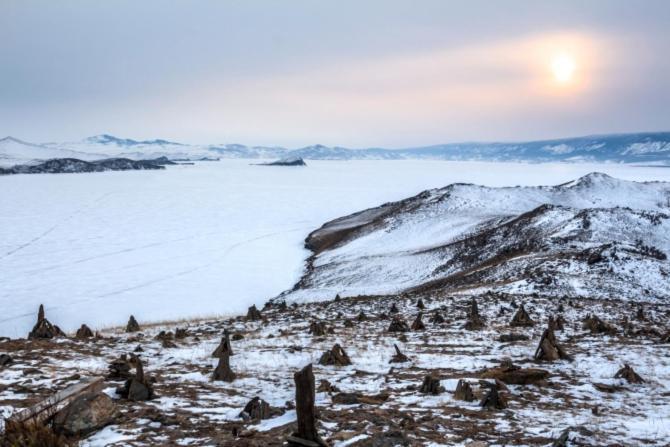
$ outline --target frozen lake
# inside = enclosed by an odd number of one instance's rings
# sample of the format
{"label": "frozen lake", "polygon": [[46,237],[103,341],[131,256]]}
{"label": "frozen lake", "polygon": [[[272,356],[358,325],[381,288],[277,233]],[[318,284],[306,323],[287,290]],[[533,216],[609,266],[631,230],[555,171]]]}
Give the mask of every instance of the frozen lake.
{"label": "frozen lake", "polygon": [[226,160],[186,166],[172,166],[163,171],[138,171],[91,174],[24,175],[0,176],[0,336],[25,336],[34,323],[38,305],[44,302],[49,320],[69,331],[87,322],[93,329],[125,323],[131,313],[144,322],[245,312],[249,304],[259,305],[293,285],[300,275],[308,252],[302,247],[305,236],[326,221],[368,207],[410,196],[428,188],[439,187],[455,182],[479,183],[489,186],[559,184],[595,170],[626,180],[670,180],[670,169],[590,164],[528,164],[428,161],[308,161],[308,168],[251,166],[249,160]]}

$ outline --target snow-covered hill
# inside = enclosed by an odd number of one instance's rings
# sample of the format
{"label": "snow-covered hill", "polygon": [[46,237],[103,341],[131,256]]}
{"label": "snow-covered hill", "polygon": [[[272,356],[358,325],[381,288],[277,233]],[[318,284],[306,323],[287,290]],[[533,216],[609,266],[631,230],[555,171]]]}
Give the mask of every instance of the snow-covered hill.
{"label": "snow-covered hill", "polygon": [[304,276],[287,298],[297,300],[331,299],[338,293],[343,296],[397,293],[410,290],[442,290],[449,292],[465,289],[494,288],[499,291],[608,298],[650,299],[670,297],[670,262],[666,259],[670,249],[670,183],[659,182],[641,183],[619,180],[601,173],[593,173],[559,186],[491,188],[467,184],[453,184],[444,188],[426,191],[414,197],[367,210],[329,222],[308,236],[305,245],[314,252]]}
{"label": "snow-covered hill", "polygon": [[141,141],[116,137],[109,135],[100,135],[73,142],[36,144],[28,143],[10,137],[0,140],[0,166],[9,166],[19,163],[26,163],[36,159],[42,160],[67,157],[88,160],[117,157],[136,159],[153,159],[165,156],[171,159],[185,159],[189,160],[227,158],[269,159],[302,158],[308,160],[395,159],[423,159],[458,160],[547,162],[548,161],[637,163],[670,165],[670,132],[658,132],[595,136],[529,142],[507,143],[458,143],[401,149],[366,148],[360,149],[314,145],[296,149],[290,149],[279,147],[247,146],[239,144],[205,144],[195,145],[178,143],[160,139]]}

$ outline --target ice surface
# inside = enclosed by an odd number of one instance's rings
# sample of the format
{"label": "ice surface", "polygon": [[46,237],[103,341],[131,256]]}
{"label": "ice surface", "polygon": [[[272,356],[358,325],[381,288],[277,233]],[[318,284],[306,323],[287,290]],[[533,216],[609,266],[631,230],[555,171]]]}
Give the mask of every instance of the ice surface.
{"label": "ice surface", "polygon": [[244,312],[251,303],[259,304],[287,289],[300,277],[308,251],[302,247],[305,236],[328,220],[386,202],[409,197],[425,189],[440,187],[459,181],[490,186],[556,184],[570,181],[597,170],[625,180],[670,180],[670,169],[633,167],[624,165],[496,163],[429,161],[311,161],[305,170],[270,169],[250,165],[248,160],[227,160],[219,162],[205,162],[190,166],[172,166],[164,171],[139,171],[90,174],[18,175],[0,178],[0,336],[25,336],[34,322],[39,303],[45,303],[48,319],[69,331],[85,322],[94,328],[125,323],[131,313],[141,322]]}

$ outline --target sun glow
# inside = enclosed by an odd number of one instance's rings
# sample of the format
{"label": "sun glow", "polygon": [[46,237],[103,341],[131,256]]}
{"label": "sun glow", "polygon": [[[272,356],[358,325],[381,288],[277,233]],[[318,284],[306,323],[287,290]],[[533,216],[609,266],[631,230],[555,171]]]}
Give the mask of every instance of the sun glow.
{"label": "sun glow", "polygon": [[570,82],[573,78],[576,67],[575,61],[570,55],[564,54],[559,54],[553,58],[551,65],[551,69],[554,77],[557,82],[562,83],[566,83]]}

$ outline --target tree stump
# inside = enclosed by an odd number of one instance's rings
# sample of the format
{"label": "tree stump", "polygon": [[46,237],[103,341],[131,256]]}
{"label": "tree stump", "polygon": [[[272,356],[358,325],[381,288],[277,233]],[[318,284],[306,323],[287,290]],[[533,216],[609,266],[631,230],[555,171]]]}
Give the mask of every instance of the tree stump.
{"label": "tree stump", "polygon": [[311,363],[304,368],[294,374],[294,378],[296,386],[296,405],[297,421],[298,431],[287,438],[288,445],[292,447],[326,447],[329,445],[322,440],[318,434],[316,427],[315,388],[315,381]]}
{"label": "tree stump", "polygon": [[535,360],[542,361],[554,361],[560,359],[571,360],[571,358],[557,342],[555,337],[554,332],[550,327],[544,331],[534,355]]}
{"label": "tree stump", "polygon": [[259,421],[265,419],[269,419],[271,416],[271,409],[270,405],[259,397],[255,397],[248,402],[242,411],[238,416],[245,420],[255,421]]}
{"label": "tree stump", "polygon": [[395,353],[391,359],[390,359],[389,363],[402,363],[409,362],[409,358],[404,354],[402,353],[396,343],[395,345],[394,343]]}
{"label": "tree stump", "polygon": [[412,324],[410,328],[414,331],[420,331],[425,330],[425,325],[422,320],[422,314],[423,313],[419,312],[416,318]]}
{"label": "tree stump", "polygon": [[230,353],[226,350],[222,350],[221,354],[218,358],[218,364],[213,374],[213,380],[219,381],[232,382],[236,379],[236,374],[231,370],[229,361]]}
{"label": "tree stump", "polygon": [[351,361],[349,357],[342,347],[338,344],[335,344],[332,349],[323,353],[319,361],[319,365],[332,366],[344,366],[351,365]]}
{"label": "tree stump", "polygon": [[75,337],[77,339],[83,339],[92,338],[94,335],[92,331],[86,324],[82,324],[80,328],[77,331]]}
{"label": "tree stump", "polygon": [[131,315],[127,324],[126,329],[125,331],[128,333],[139,332],[141,329],[138,323],[133,315]]}
{"label": "tree stump", "polygon": [[622,368],[615,374],[614,378],[621,378],[625,379],[629,383],[642,383],[646,382],[627,364],[624,364]]}
{"label": "tree stump", "polygon": [[262,319],[262,315],[255,305],[252,305],[252,306],[248,308],[248,311],[246,317],[246,321],[257,321]]}
{"label": "tree stump", "polygon": [[222,354],[224,350],[228,352],[230,356],[234,355],[230,341],[229,331],[225,328],[224,333],[220,343],[212,354],[212,357],[219,358]]}
{"label": "tree stump", "polygon": [[50,339],[61,336],[65,336],[64,332],[57,326],[52,324],[46,319],[45,315],[44,306],[40,305],[38,312],[37,322],[31,331],[28,336],[29,339]]}
{"label": "tree stump", "polygon": [[523,303],[521,305],[515,314],[510,322],[510,326],[517,327],[529,327],[534,325],[534,321],[530,317],[525,308]]}
{"label": "tree stump", "polygon": [[444,388],[440,384],[440,380],[430,374],[425,376],[422,384],[419,390],[421,393],[425,394],[438,395],[444,392]]}
{"label": "tree stump", "polygon": [[405,321],[403,320],[401,316],[397,315],[396,315],[391,322],[387,330],[389,332],[407,332],[409,331],[409,327]]}
{"label": "tree stump", "polygon": [[466,381],[461,378],[458,382],[456,389],[454,393],[454,399],[470,402],[476,399],[475,398],[471,385]]}

